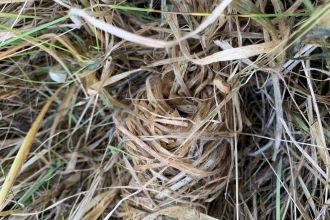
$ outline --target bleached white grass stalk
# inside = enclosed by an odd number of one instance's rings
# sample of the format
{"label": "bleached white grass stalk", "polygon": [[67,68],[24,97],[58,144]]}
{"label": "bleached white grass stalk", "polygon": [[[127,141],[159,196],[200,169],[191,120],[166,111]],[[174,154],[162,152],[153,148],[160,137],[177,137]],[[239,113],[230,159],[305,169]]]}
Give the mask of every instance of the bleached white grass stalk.
{"label": "bleached white grass stalk", "polygon": [[80,17],[83,18],[87,21],[96,27],[108,33],[112,34],[125,40],[143,45],[150,47],[158,48],[162,48],[176,45],[180,42],[189,38],[197,34],[202,31],[215,21],[224,10],[231,2],[233,0],[225,0],[218,6],[217,6],[210,16],[208,16],[206,20],[196,29],[185,36],[177,40],[173,41],[168,41],[168,42],[140,36],[127,31],[107,23],[101,21],[89,15],[82,9],[72,8],[69,13],[72,20],[75,24],[77,28],[81,28],[82,24],[81,20],[76,17]]}
{"label": "bleached white grass stalk", "polygon": [[[288,60],[283,66],[283,67],[281,71],[284,75],[288,73],[296,66],[302,61],[299,60]],[[300,51],[300,54],[295,54],[293,58],[296,58],[302,55],[303,56],[308,56],[312,51],[316,49],[316,47],[311,45],[306,44]],[[273,79],[272,81],[271,77],[265,85],[265,87],[268,87],[273,86]]]}
{"label": "bleached white grass stalk", "polygon": [[[301,62],[300,60],[290,60],[286,62],[283,67],[283,74],[286,74],[292,70],[297,64]],[[310,53],[318,47],[307,44],[302,48],[300,52],[302,56],[306,56],[310,54]],[[295,54],[294,58],[296,58],[300,56],[300,54],[296,53],[298,54]]]}

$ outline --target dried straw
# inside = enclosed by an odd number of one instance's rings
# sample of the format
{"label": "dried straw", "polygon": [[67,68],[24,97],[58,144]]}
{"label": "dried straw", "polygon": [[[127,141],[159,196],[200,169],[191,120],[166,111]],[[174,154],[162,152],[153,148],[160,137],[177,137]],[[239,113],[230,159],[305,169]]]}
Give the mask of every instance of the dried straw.
{"label": "dried straw", "polygon": [[[173,76],[160,79],[156,77],[149,77],[144,88],[133,101],[134,108],[117,112],[114,116],[114,120],[119,131],[126,151],[140,159],[132,161],[134,168],[130,171],[134,177],[129,185],[141,187],[151,179],[154,179],[144,192],[133,197],[131,203],[137,206],[141,205],[149,210],[160,210],[168,206],[179,205],[196,208],[214,199],[222,192],[231,173],[232,159],[231,155],[232,149],[232,118],[226,118],[225,109],[229,110],[233,108],[230,101],[214,116],[213,120],[203,120],[210,116],[219,103],[228,96],[216,89],[214,94],[214,87],[219,84],[219,80],[211,73],[209,84],[205,84],[199,88],[195,98],[188,97],[182,90],[178,88]],[[187,87],[189,93],[194,94],[197,80],[193,78],[183,82]],[[135,212],[136,216],[141,212]]]}

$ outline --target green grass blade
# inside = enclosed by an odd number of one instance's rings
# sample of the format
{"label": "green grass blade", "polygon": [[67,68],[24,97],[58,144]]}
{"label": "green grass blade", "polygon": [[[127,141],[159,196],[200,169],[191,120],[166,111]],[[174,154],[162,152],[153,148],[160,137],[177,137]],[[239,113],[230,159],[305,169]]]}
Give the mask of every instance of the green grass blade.
{"label": "green grass blade", "polygon": [[[22,38],[25,37],[29,36],[36,32],[44,29],[50,26],[63,21],[67,19],[68,17],[69,16],[66,16],[59,18],[55,20],[39,26],[35,28],[32,30],[28,31],[24,33],[19,34],[19,35],[14,37],[7,40],[2,43],[0,43],[0,47],[2,47]],[[0,24],[0,28],[13,32],[17,34],[20,33],[20,32],[11,28],[8,28],[7,26]]]}
{"label": "green grass blade", "polygon": [[302,0],[302,1],[311,13],[312,12],[315,10],[313,4],[312,5],[311,1],[307,0]]}
{"label": "green grass blade", "polygon": [[280,205],[281,199],[281,184],[282,168],[282,158],[281,156],[278,165],[277,174],[276,191],[276,220],[281,220],[280,212],[281,210],[281,203]]}
{"label": "green grass blade", "polygon": [[51,166],[50,168],[45,175],[41,178],[39,182],[32,187],[27,193],[19,202],[25,204],[27,202],[34,192],[36,192],[45,181],[50,178],[53,174],[62,164],[62,162],[61,161],[57,161],[55,165],[56,166]]}
{"label": "green grass blade", "polygon": [[308,132],[309,130],[309,128],[305,123],[301,116],[301,115],[296,114],[292,115],[294,116],[294,118],[297,122],[300,128],[301,128],[305,131]]}
{"label": "green grass blade", "polygon": [[114,146],[110,145],[108,147],[112,150],[122,153],[136,160],[139,160],[139,158],[124,151]]}
{"label": "green grass blade", "polygon": [[45,19],[45,17],[30,15],[26,15],[14,13],[10,13],[0,12],[0,18],[25,18],[40,19]]}
{"label": "green grass blade", "polygon": [[61,47],[41,40],[37,38],[31,36],[32,34],[36,32],[44,29],[50,26],[60,22],[70,17],[70,14],[69,16],[65,16],[48,23],[42,25],[38,27],[24,33],[22,33],[16,30],[1,24],[0,23],[0,28],[4,29],[10,32],[12,32],[18,35],[5,41],[2,43],[0,43],[0,48],[3,46],[7,45],[23,38],[23,37],[27,37],[36,41],[47,45],[58,49],[72,54],[75,55],[77,55],[83,58],[84,59],[88,60],[89,58],[85,56],[80,55]]}

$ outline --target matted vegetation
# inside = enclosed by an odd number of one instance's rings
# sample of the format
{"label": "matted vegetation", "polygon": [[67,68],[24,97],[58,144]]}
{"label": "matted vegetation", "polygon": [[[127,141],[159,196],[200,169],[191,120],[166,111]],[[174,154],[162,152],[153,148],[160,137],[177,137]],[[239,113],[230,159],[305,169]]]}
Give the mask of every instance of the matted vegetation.
{"label": "matted vegetation", "polygon": [[1,166],[0,215],[4,219],[217,219],[329,219],[329,153],[327,147],[330,141],[329,122],[328,44],[330,4],[326,2],[259,1],[239,0],[209,1],[200,0],[140,1],[29,1],[1,1],[0,26],[0,140]]}

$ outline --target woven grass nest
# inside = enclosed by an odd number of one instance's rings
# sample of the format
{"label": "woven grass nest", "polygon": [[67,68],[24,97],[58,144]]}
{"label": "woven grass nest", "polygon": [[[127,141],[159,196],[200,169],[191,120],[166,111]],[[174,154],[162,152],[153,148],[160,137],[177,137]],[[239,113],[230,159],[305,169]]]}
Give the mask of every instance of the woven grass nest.
{"label": "woven grass nest", "polygon": [[[153,76],[146,79],[146,85],[133,100],[133,108],[115,113],[114,118],[120,137],[126,151],[131,155],[139,159],[132,159],[133,166],[126,164],[132,175],[130,185],[142,189],[129,198],[129,203],[135,207],[139,207],[150,212],[158,211],[173,206],[187,207],[200,213],[207,213],[205,204],[217,198],[225,189],[232,172],[233,164],[233,127],[234,120],[232,112],[235,111],[232,101],[229,97],[229,88],[219,76],[214,76],[211,72],[206,79],[201,80],[203,76],[196,76],[190,79],[184,79],[179,84],[175,76],[168,74],[161,79]],[[144,213],[136,209],[132,209],[135,213],[134,219],[141,219]],[[127,196],[135,191],[127,190]],[[204,84],[199,84],[200,80]]]}

